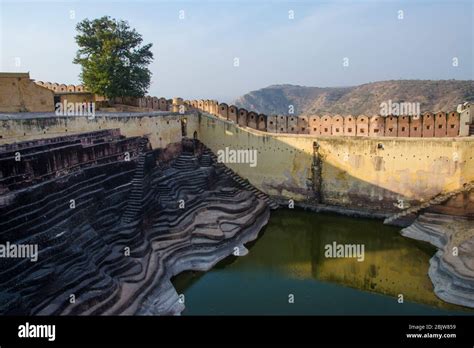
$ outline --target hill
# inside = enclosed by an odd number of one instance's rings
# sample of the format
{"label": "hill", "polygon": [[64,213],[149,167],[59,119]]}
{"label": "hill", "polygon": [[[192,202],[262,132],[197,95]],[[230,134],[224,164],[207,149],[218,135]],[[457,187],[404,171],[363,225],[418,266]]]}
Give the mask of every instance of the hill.
{"label": "hill", "polygon": [[393,80],[376,82],[350,87],[311,87],[292,85],[274,85],[250,92],[234,101],[236,106],[267,114],[289,114],[289,105],[294,105],[295,115],[324,114],[359,115],[363,114],[370,115],[379,114],[381,103],[390,101],[399,102],[420,103],[421,112],[428,111],[436,112],[441,111],[454,111],[458,104],[467,101],[474,102],[474,81],[470,80]]}

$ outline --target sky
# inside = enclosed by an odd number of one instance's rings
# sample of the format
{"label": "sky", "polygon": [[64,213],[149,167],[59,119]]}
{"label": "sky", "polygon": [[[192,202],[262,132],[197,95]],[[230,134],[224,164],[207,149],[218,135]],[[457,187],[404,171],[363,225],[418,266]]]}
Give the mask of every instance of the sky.
{"label": "sky", "polygon": [[77,47],[74,39],[76,24],[85,18],[93,19],[106,15],[126,21],[143,36],[144,43],[151,43],[155,59],[149,67],[153,74],[149,94],[153,96],[216,99],[222,102],[229,102],[250,91],[276,84],[290,84],[321,87],[350,86],[376,81],[406,79],[447,79],[474,80],[474,0],[409,0],[297,1],[264,0],[128,1],[40,1],[0,0],[0,72],[30,72],[30,77],[37,80],[79,85],[80,66],[72,63]]}

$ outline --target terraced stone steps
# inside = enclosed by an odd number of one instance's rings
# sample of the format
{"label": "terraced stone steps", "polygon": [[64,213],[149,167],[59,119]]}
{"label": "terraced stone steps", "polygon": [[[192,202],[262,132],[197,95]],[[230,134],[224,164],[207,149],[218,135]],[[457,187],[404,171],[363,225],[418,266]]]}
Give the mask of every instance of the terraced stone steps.
{"label": "terraced stone steps", "polygon": [[145,170],[146,150],[148,142],[148,139],[141,139],[139,145],[139,156],[137,161],[137,165],[134,176],[132,180],[132,187],[130,195],[128,200],[128,204],[125,212],[122,217],[122,221],[125,223],[130,223],[139,216],[142,210],[143,204],[143,183],[145,175]]}
{"label": "terraced stone steps", "polygon": [[474,187],[474,181],[463,185],[463,187],[456,190],[445,193],[440,194],[431,199],[430,201],[411,207],[389,217],[384,220],[384,224],[397,224],[398,221],[402,221],[404,218],[408,218],[411,216],[412,221],[415,218],[417,213],[430,207],[436,205],[440,204],[445,202],[451,198],[461,193],[471,191]]}
{"label": "terraced stone steps", "polygon": [[[183,307],[174,301],[170,289],[162,294],[158,289],[165,289],[171,276],[185,269],[207,269],[247,241],[256,238],[258,232],[268,220],[270,209],[265,200],[248,184],[238,182],[212,163],[212,156],[203,156],[200,160],[189,151],[184,151],[169,165],[147,166],[147,146],[142,146],[134,164],[125,161],[88,168],[81,175],[73,174],[25,189],[11,201],[0,201],[0,236],[8,236],[14,242],[39,243],[38,262],[32,263],[28,260],[0,262],[0,291],[8,301],[0,301],[0,313],[58,315],[176,313]],[[67,204],[72,196],[76,201],[76,208],[71,210]],[[186,201],[182,210],[177,207],[179,199]],[[71,304],[70,295],[75,295],[76,302]],[[32,202],[31,197],[42,198]]]}
{"label": "terraced stone steps", "polygon": [[0,152],[15,151],[23,149],[37,146],[48,145],[48,144],[54,146],[55,143],[59,143],[73,139],[78,139],[83,142],[88,142],[88,139],[101,139],[108,140],[113,139],[120,136],[120,129],[108,129],[104,130],[101,130],[90,132],[59,136],[60,137],[45,138],[25,141],[8,144],[0,145]]}
{"label": "terraced stone steps", "polygon": [[[20,295],[15,302],[19,307],[34,313],[46,303],[51,303],[52,292],[42,302],[38,304],[38,294],[46,291],[58,291],[63,294],[68,288],[59,280],[69,277],[76,277],[80,274],[89,274],[92,280],[95,267],[102,267],[102,260],[107,260],[110,254],[110,248],[96,235],[90,235],[91,228],[89,224],[76,225],[76,227],[67,226],[66,221],[70,221],[75,216],[83,216],[79,219],[84,222],[83,217],[88,204],[94,205],[98,200],[93,199],[78,204],[75,209],[70,209],[68,205],[61,204],[55,209],[56,213],[52,214],[50,219],[41,224],[22,225],[21,229],[25,231],[23,239],[13,239],[21,236],[17,233],[7,237],[11,242],[29,244],[38,244],[39,250],[38,261],[34,263],[26,259],[17,262],[11,259],[2,259],[2,266],[0,272],[1,290],[7,293]],[[106,203],[108,198],[128,191],[126,186],[110,188],[109,182],[113,181],[118,183],[123,182],[121,176],[130,177],[129,172],[125,171],[123,173],[107,176],[100,172],[88,179],[98,188],[101,184],[104,188],[86,193],[92,196],[101,191],[102,202]],[[0,230],[4,238],[6,236],[4,228],[15,217],[15,213],[24,215],[27,221],[35,221],[28,218],[28,213],[36,213],[20,206],[13,206],[13,210],[5,206],[0,214],[2,223],[5,217],[9,217]],[[86,186],[76,185],[63,187],[70,193],[82,191]],[[65,197],[64,193],[60,191],[52,192],[53,197]],[[103,210],[113,210],[104,205],[96,211],[99,216]],[[110,264],[115,268],[121,264],[114,259]],[[36,202],[31,205],[42,207],[47,206],[42,202]],[[103,169],[112,168],[117,166],[105,165]],[[102,227],[99,221],[94,222],[98,228]],[[44,195],[45,202],[48,202],[48,195]],[[64,215],[61,210],[71,214]],[[97,285],[105,280],[99,279]],[[52,269],[51,264],[57,265]],[[122,267],[121,274],[126,268]],[[18,284],[23,284],[19,289]],[[90,172],[96,172],[95,168]],[[69,300],[68,294],[65,299]],[[103,189],[109,187],[108,191]],[[2,312],[5,308],[0,308]]]}
{"label": "terraced stone steps", "polygon": [[251,190],[257,195],[257,197],[262,199],[269,205],[272,210],[278,209],[279,205],[266,194],[256,188],[250,184],[248,180],[244,179],[241,177],[231,169],[227,167],[222,163],[219,163],[216,155],[208,148],[204,146],[204,150],[203,155],[207,155],[212,159],[216,167],[223,169],[225,174],[231,177],[240,187]]}
{"label": "terraced stone steps", "polygon": [[96,165],[119,161],[128,153],[136,153],[143,139],[142,137],[131,137],[127,138],[121,135],[119,130],[105,130],[80,134],[73,134],[52,139],[39,139],[22,143],[10,144],[0,146],[0,193],[15,191],[19,189],[74,172],[78,172],[82,169]]}

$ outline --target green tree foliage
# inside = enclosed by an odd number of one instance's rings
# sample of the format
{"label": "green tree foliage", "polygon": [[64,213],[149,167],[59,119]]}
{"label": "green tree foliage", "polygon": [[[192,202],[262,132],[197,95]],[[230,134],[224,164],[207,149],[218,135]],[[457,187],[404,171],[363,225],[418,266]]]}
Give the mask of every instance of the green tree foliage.
{"label": "green tree foliage", "polygon": [[74,37],[79,47],[73,63],[82,65],[82,71],[80,75],[83,84],[93,93],[111,98],[126,96],[143,97],[150,85],[151,73],[147,66],[153,61],[153,54],[150,50],[152,44],[142,45],[142,36],[125,21],[117,20],[105,16],[101,18],[92,20],[86,19],[77,24],[76,29],[79,33]]}

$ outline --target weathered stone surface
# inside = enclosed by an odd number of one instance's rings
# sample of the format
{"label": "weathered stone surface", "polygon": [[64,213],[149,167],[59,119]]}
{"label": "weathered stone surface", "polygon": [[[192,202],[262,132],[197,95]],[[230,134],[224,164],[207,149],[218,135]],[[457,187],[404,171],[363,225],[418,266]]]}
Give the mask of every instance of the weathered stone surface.
{"label": "weathered stone surface", "polygon": [[430,261],[429,275],[433,283],[435,292],[438,297],[447,302],[474,308],[474,221],[472,220],[446,215],[429,213],[425,213],[419,217],[413,224],[402,230],[402,235],[419,240],[425,241],[430,243],[438,248],[437,252]]}
{"label": "weathered stone surface", "polygon": [[[427,138],[423,139],[399,138],[388,140],[384,137],[328,137],[292,134],[262,134],[251,129],[243,129],[208,116],[202,115],[199,139],[214,151],[227,147],[237,149],[256,149],[258,153],[258,164],[256,169],[245,163],[228,164],[232,169],[247,179],[254,186],[275,198],[310,204],[319,197],[320,203],[350,209],[387,214],[399,213],[404,207],[421,204],[440,194],[461,189],[464,184],[474,180],[474,158],[472,154],[474,138]],[[320,160],[319,170],[313,171],[316,157]],[[320,147],[315,155],[315,146]],[[225,132],[230,132],[233,136],[228,136]]]}
{"label": "weathered stone surface", "polygon": [[[252,188],[221,164],[216,164],[214,155],[198,143],[186,139],[182,143],[151,151],[145,146],[139,146],[137,155],[132,161],[116,160],[81,168],[77,171],[9,192],[7,199],[0,200],[0,236],[2,243],[38,245],[37,262],[26,259],[0,258],[0,314],[50,315],[127,314],[177,314],[184,309],[169,281],[171,277],[185,270],[206,270],[238,248],[244,253],[243,244],[256,238],[261,228],[267,223],[270,212],[268,197]],[[70,207],[70,199],[75,200],[75,208]]]}

